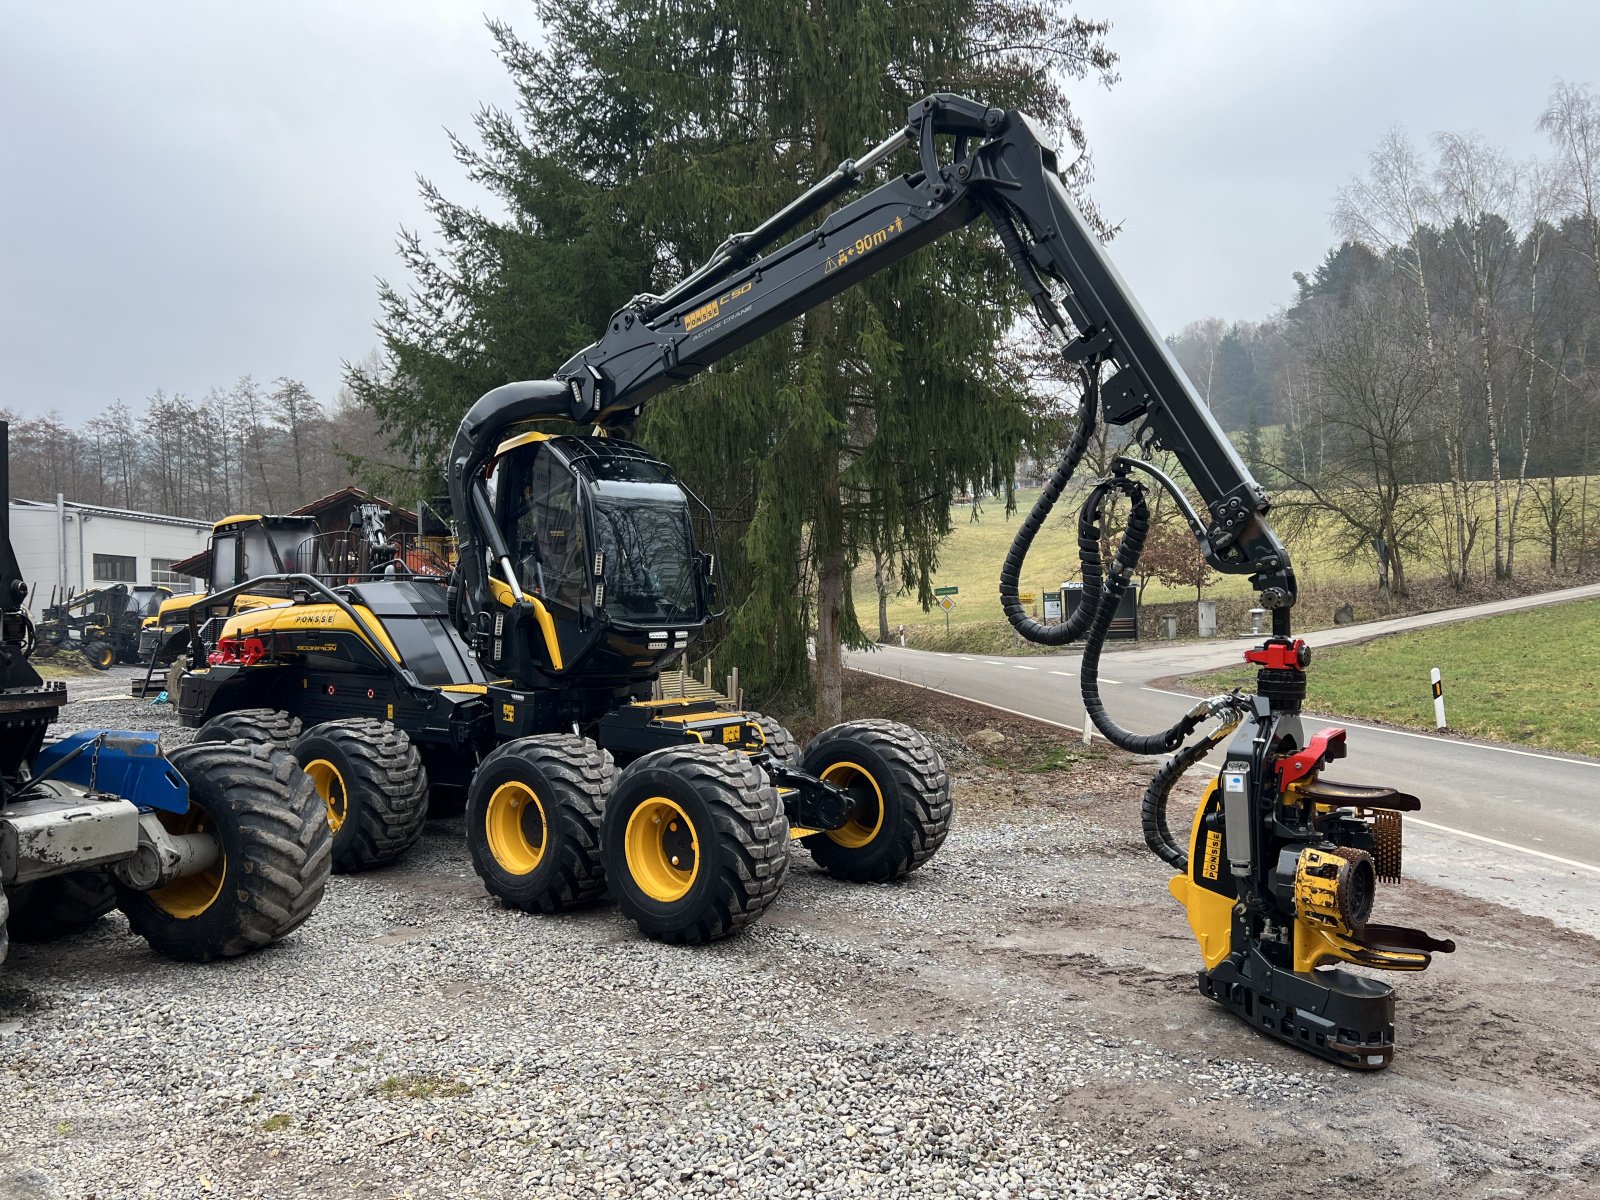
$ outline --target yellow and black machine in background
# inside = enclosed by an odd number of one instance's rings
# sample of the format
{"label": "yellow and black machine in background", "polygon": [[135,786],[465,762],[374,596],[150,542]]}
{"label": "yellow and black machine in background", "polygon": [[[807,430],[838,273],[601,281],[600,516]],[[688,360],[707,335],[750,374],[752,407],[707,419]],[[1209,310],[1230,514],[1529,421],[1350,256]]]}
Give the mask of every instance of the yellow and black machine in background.
{"label": "yellow and black machine in background", "polygon": [[[1149,845],[1180,873],[1173,885],[1202,947],[1201,991],[1263,1032],[1349,1067],[1383,1067],[1393,1054],[1393,989],[1335,964],[1416,970],[1452,944],[1368,920],[1376,880],[1399,869],[1399,815],[1416,802],[1386,789],[1339,787],[1319,780],[1343,735],[1307,739],[1299,721],[1309,650],[1289,633],[1296,584],[1289,554],[1265,520],[1271,504],[1130,295],[1063,187],[1054,150],[1027,116],[939,93],[911,107],[905,127],[826,177],[753,230],[730,237],[707,262],[661,294],[638,295],[550,379],[506,384],[481,397],[463,416],[445,468],[461,548],[456,576],[443,594],[377,584],[331,590],[304,577],[289,580],[289,604],[229,619],[220,639],[182,684],[184,720],[224,720],[241,709],[366,721],[366,740],[404,738],[440,783],[466,789],[468,842],[486,886],[509,904],[550,911],[611,889],[624,909],[655,936],[704,941],[754,919],[778,891],[793,827],[827,870],[854,878],[890,879],[927,860],[949,827],[948,777],[924,738],[887,722],[860,722],[824,733],[802,754],[764,717],[648,700],[657,672],[679,660],[716,608],[714,547],[693,529],[702,511],[665,466],[622,438],[652,396],[687,381],[765,333],[944,236],[982,220],[998,238],[1046,335],[1083,380],[1077,425],[1065,457],[1022,525],[1000,573],[1001,606],[1020,634],[1043,645],[1085,640],[1080,681],[1086,711],[1111,742],[1132,752],[1173,754],[1144,800]],[[1271,637],[1249,656],[1259,667],[1257,690],[1205,699],[1172,728],[1145,735],[1121,729],[1099,697],[1098,660],[1149,533],[1148,487],[1169,493],[1214,569],[1247,576],[1273,620]],[[1131,446],[1089,490],[1078,515],[1083,601],[1069,620],[1049,627],[1027,617],[1016,592],[1024,557],[1102,423],[1131,427]],[[297,749],[335,808],[358,809],[352,779],[364,771],[366,794],[398,797],[416,776],[400,755],[357,761],[342,734]],[[1200,809],[1187,852],[1166,829],[1166,800],[1182,772],[1226,741],[1226,767]],[[1121,497],[1128,518],[1110,564],[1099,547],[1110,500]],[[917,161],[851,200],[870,174],[905,150]],[[1170,451],[1203,507],[1149,460],[1154,450]],[[591,432],[550,435],[549,421]],[[1209,719],[1217,728],[1185,746]]]}

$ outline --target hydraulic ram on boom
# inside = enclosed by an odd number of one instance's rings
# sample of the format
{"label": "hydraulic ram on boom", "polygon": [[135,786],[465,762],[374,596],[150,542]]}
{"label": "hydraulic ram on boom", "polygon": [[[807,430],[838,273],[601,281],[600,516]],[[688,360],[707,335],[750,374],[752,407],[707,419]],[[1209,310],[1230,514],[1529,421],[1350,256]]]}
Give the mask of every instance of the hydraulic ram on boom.
{"label": "hydraulic ram on boom", "polygon": [[[1086,710],[1110,741],[1138,753],[1176,752],[1143,800],[1143,827],[1151,850],[1178,871],[1169,888],[1185,907],[1202,953],[1199,989],[1265,1032],[1350,1067],[1384,1067],[1393,1054],[1393,990],[1330,965],[1337,962],[1416,971],[1454,944],[1369,921],[1376,879],[1399,876],[1401,812],[1417,808],[1417,799],[1388,789],[1334,784],[1319,778],[1324,764],[1345,754],[1342,729],[1305,736],[1299,717],[1310,650],[1289,634],[1296,584],[1289,554],[1265,521],[1270,500],[1204,406],[1099,245],[1060,181],[1055,153],[1031,118],[942,93],[913,105],[905,128],[825,178],[755,229],[730,238],[709,261],[662,295],[639,295],[613,315],[602,337],[564,363],[555,380],[508,384],[483,396],[462,419],[448,471],[455,511],[463,517],[463,584],[473,611],[490,608],[490,565],[510,554],[492,518],[482,476],[505,432],[526,421],[557,418],[604,428],[632,424],[649,398],[696,375],[776,327],[949,233],[982,219],[994,229],[1046,330],[1084,382],[1077,426],[1065,458],[1021,528],[1000,575],[1001,606],[1020,634],[1047,645],[1086,639],[1081,682]],[[1231,693],[1205,700],[1167,731],[1140,735],[1118,727],[1100,700],[1097,675],[1100,648],[1148,533],[1147,483],[1166,489],[1183,513],[1206,560],[1219,571],[1246,575],[1273,617],[1272,637],[1245,657],[1259,667],[1256,695]],[[1172,453],[1203,505],[1197,509],[1174,481],[1143,458],[1118,457],[1082,505],[1078,527],[1086,601],[1068,623],[1047,627],[1027,617],[1016,595],[1023,559],[1101,421],[1132,426],[1139,449]],[[1184,848],[1166,826],[1167,796],[1183,771],[1226,740],[1226,769],[1207,789]],[[870,172],[905,151],[915,151],[917,167],[841,204],[807,232],[783,239],[864,185]],[[1128,499],[1129,517],[1111,564],[1102,563],[1099,548],[1105,503],[1117,493]],[[1185,748],[1190,733],[1214,716],[1219,726]]]}

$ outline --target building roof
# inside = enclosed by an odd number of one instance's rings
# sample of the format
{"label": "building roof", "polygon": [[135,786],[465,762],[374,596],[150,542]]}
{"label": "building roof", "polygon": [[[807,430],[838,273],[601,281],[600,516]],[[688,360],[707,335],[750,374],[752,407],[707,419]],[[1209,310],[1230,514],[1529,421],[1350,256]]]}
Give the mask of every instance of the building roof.
{"label": "building roof", "polygon": [[[414,528],[418,515],[413,511],[399,507],[358,487],[348,486],[289,511],[286,515],[321,517],[342,507],[375,502],[388,510],[392,516]],[[205,580],[210,578],[210,545],[188,557],[172,564],[171,571]],[[210,523],[200,523],[207,528],[211,528]]]}
{"label": "building roof", "polygon": [[[209,531],[212,523],[203,520],[104,506],[64,501],[62,507],[69,511],[168,525]],[[10,505],[17,508],[31,508],[55,510],[57,506],[54,502],[12,499]]]}
{"label": "building roof", "polygon": [[288,515],[308,515],[317,516],[346,504],[376,503],[389,510],[392,515],[415,526],[417,514],[413,511],[402,508],[355,486],[348,486],[292,510]]}

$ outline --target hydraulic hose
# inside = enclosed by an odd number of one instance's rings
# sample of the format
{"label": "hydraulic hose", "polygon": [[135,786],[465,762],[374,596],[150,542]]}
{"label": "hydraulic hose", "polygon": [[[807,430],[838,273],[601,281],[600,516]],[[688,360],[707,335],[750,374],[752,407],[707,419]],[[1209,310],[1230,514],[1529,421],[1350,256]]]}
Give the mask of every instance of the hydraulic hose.
{"label": "hydraulic hose", "polygon": [[[1150,755],[1175,751],[1213,709],[1202,703],[1173,725],[1156,733],[1140,734],[1121,728],[1105,709],[1098,685],[1098,663],[1110,626],[1142,553],[1150,522],[1144,487],[1128,476],[1126,465],[1096,485],[1080,509],[1078,540],[1084,593],[1077,611],[1060,625],[1045,625],[1027,616],[1017,594],[1023,564],[1036,536],[1083,457],[1094,428],[1099,406],[1099,364],[1092,360],[1084,366],[1084,393],[1077,427],[1063,459],[1014,538],[1002,568],[999,587],[1002,607],[1010,624],[1022,637],[1037,644],[1060,646],[1085,637],[1080,679],[1084,707],[1092,722],[1112,744],[1133,753]],[[1118,491],[1130,500],[1130,514],[1109,570],[1104,570],[1100,554],[1101,527],[1106,499]]]}
{"label": "hydraulic hose", "polygon": [[1179,778],[1193,765],[1229,736],[1239,723],[1239,716],[1236,711],[1230,718],[1200,741],[1182,749],[1164,764],[1154,775],[1145,793],[1141,807],[1141,821],[1146,844],[1156,856],[1181,873],[1188,871],[1189,856],[1172,835],[1167,820],[1167,808],[1170,795]]}
{"label": "hydraulic hose", "polygon": [[1087,561],[1084,570],[1085,601],[1066,622],[1049,626],[1028,616],[1018,597],[1021,570],[1035,538],[1079,465],[1094,431],[1098,407],[1098,374],[1092,369],[1085,372],[1086,386],[1076,429],[1063,458],[1016,534],[1002,566],[999,582],[1000,599],[1006,618],[1019,635],[1035,644],[1061,646],[1074,641],[1086,631],[1093,617],[1090,588],[1097,594],[1099,587],[1098,553],[1096,549],[1094,577],[1091,582]]}

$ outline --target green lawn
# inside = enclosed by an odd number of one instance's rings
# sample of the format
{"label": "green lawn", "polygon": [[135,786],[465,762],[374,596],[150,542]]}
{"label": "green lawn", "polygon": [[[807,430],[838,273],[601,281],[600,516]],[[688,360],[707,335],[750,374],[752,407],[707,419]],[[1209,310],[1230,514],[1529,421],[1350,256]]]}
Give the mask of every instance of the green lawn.
{"label": "green lawn", "polygon": [[[1429,671],[1436,665],[1443,673],[1446,714],[1452,733],[1600,757],[1600,703],[1595,690],[1600,674],[1600,601],[1588,601],[1398,634],[1365,643],[1316,652],[1308,674],[1308,710],[1424,728],[1435,727]],[[1203,692],[1234,686],[1253,687],[1253,669],[1231,668],[1227,671],[1192,677],[1184,682]]]}
{"label": "green lawn", "polygon": [[[987,499],[974,520],[970,505],[958,505],[951,511],[952,532],[940,549],[935,586],[958,586],[957,606],[950,614],[951,626],[1004,619],[998,598],[998,574],[1014,535],[1040,493],[1035,489],[1019,491],[1017,511],[1007,515],[1002,499]],[[1026,561],[1020,591],[1038,594],[1058,588],[1062,581],[1078,577],[1077,518],[1081,497],[1063,496],[1037,537]],[[1320,528],[1297,538],[1291,548],[1302,589],[1352,579],[1366,580],[1373,574],[1366,565],[1341,553],[1328,531]],[[888,606],[889,625],[929,623],[943,630],[944,614],[938,607],[924,613],[913,595],[891,595]],[[876,629],[876,597],[870,558],[851,580],[857,614],[868,629]],[[1250,589],[1244,576],[1222,576],[1204,592],[1207,598],[1247,595]],[[1152,581],[1143,597],[1148,603],[1196,599],[1193,589],[1168,589]]]}

